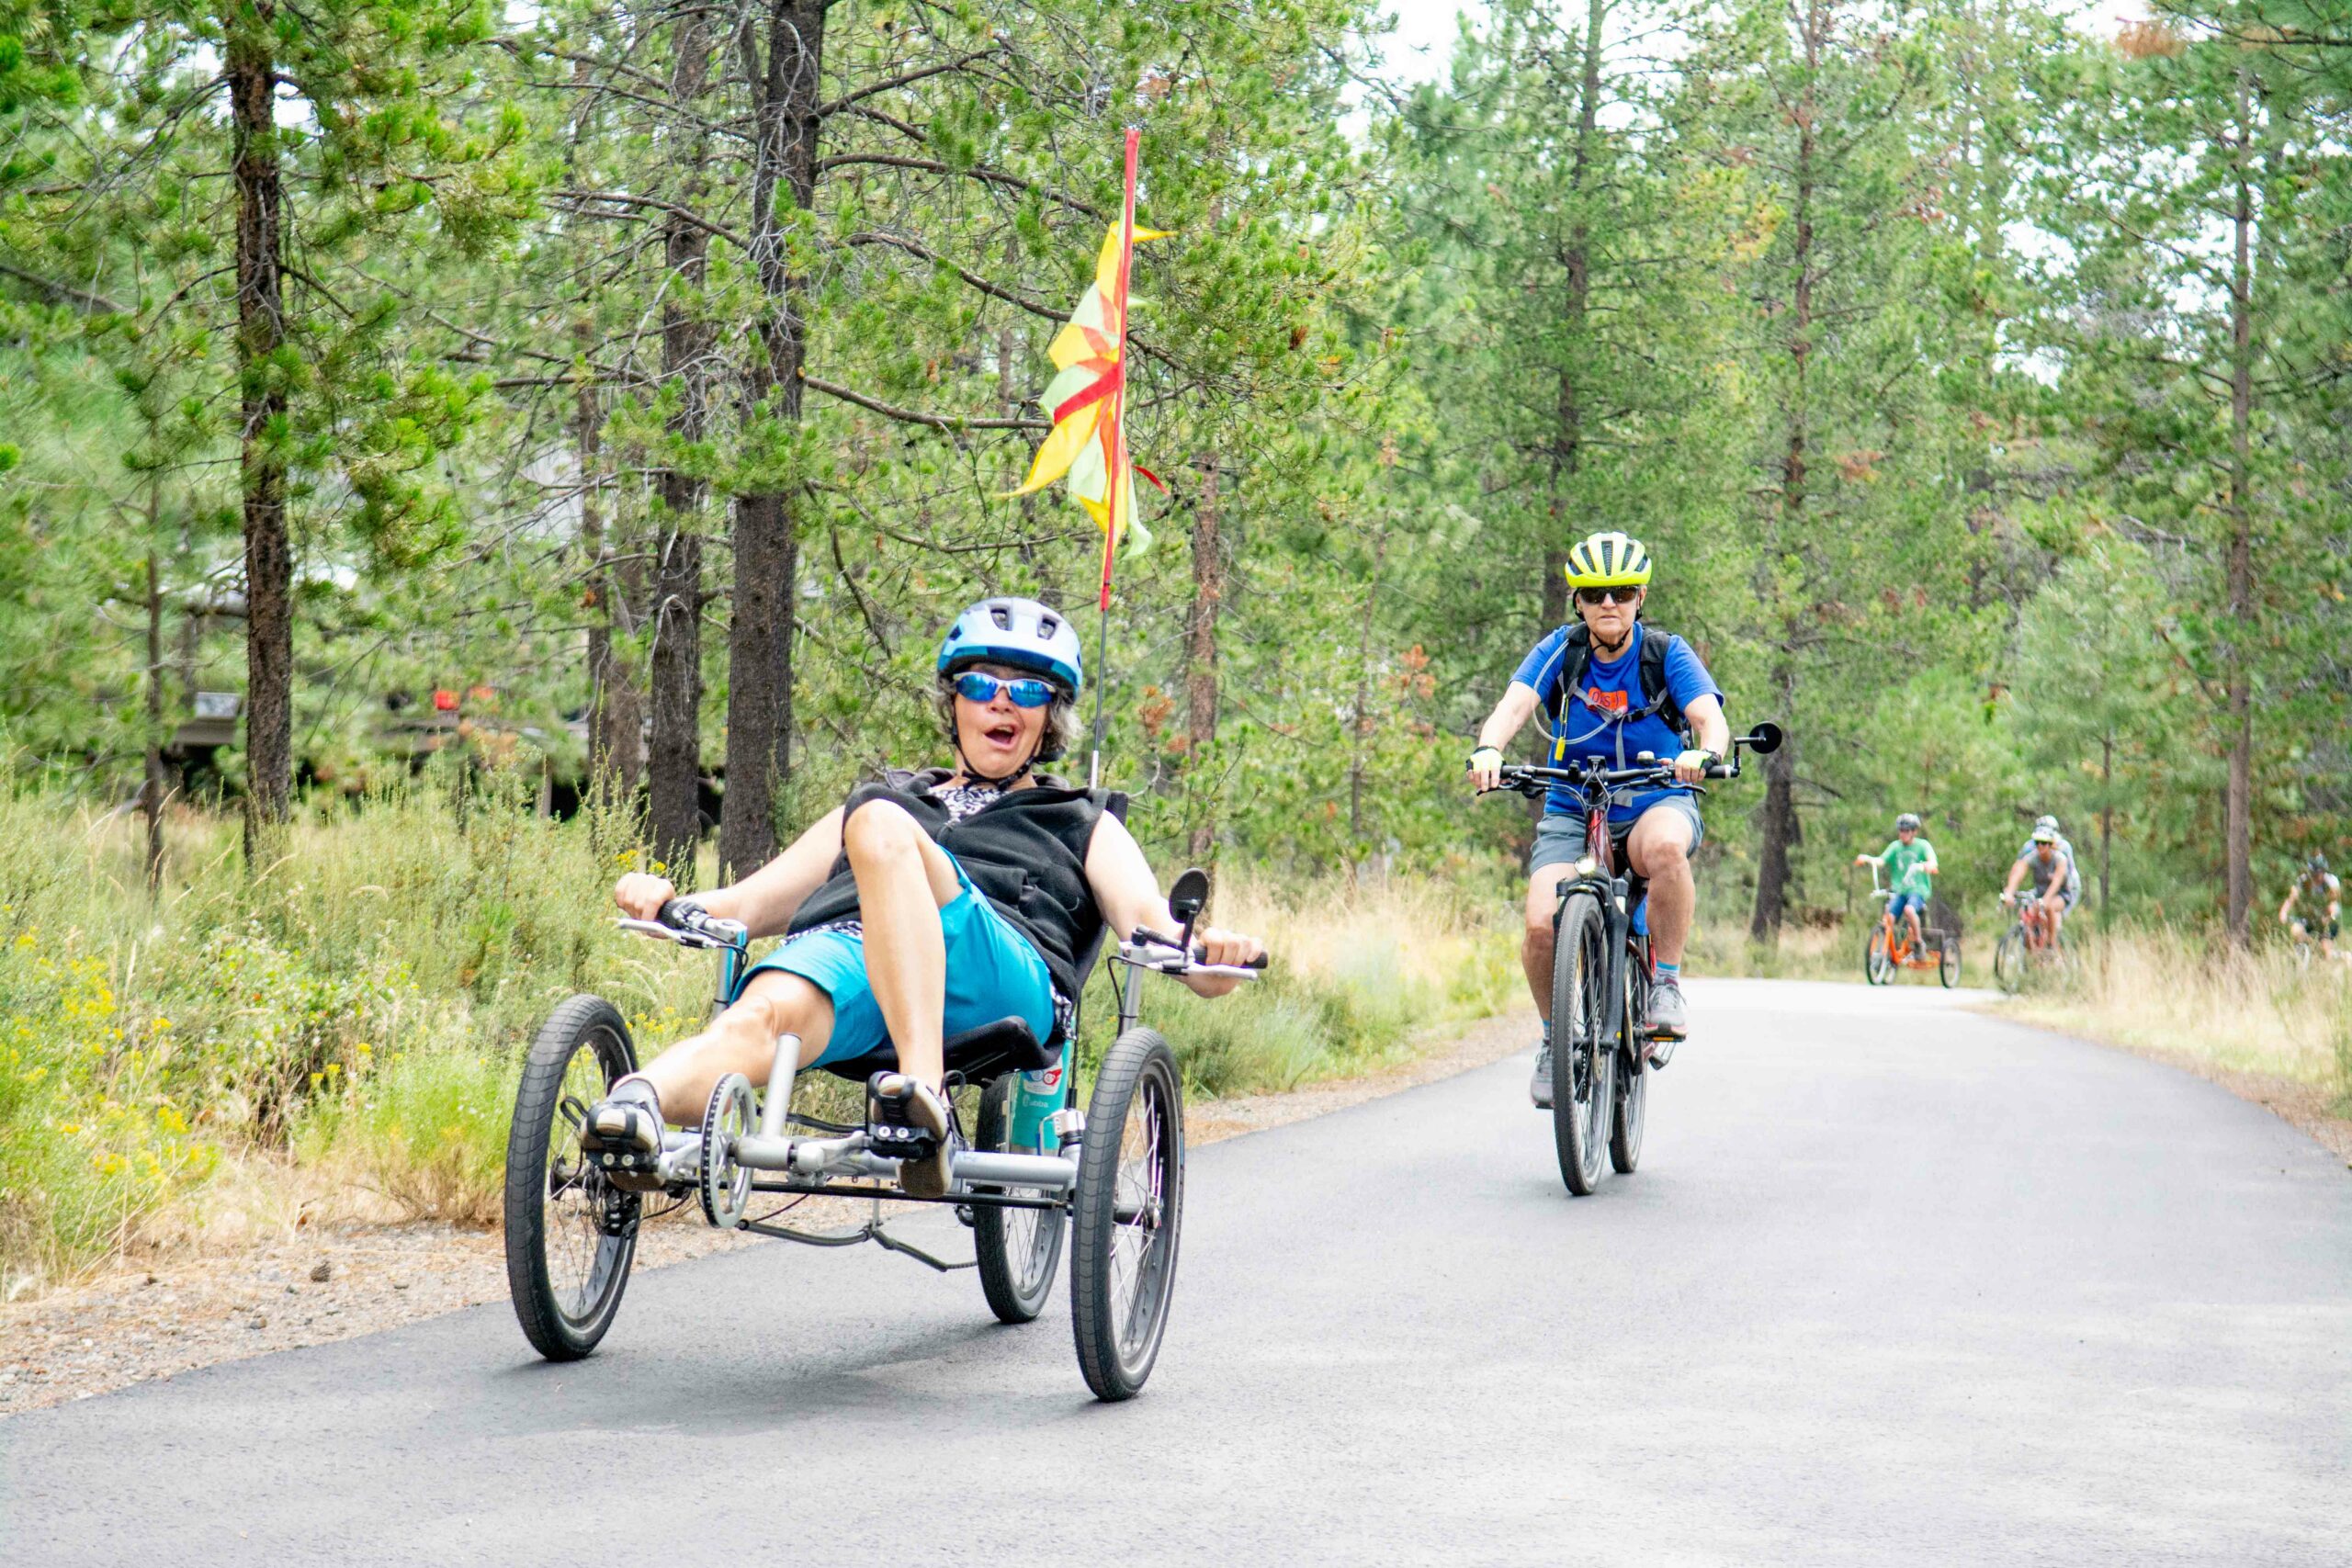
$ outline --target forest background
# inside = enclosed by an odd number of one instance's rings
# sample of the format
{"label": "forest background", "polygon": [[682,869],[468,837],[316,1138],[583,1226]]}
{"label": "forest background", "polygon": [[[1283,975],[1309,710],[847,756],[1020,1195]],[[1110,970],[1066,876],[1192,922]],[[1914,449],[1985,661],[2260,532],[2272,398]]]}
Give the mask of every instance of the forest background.
{"label": "forest background", "polygon": [[[1129,438],[1168,489],[1142,491],[1150,547],[1122,552],[1109,633],[1107,773],[1158,864],[1198,860],[1293,909],[1395,886],[1450,940],[1508,904],[1526,811],[1463,791],[1467,738],[1528,647],[1564,618],[1566,545],[1604,525],[1642,536],[1659,563],[1648,616],[1697,646],[1742,727],[1770,717],[1792,743],[1713,800],[1700,865],[1707,925],[1756,949],[1870,911],[1852,858],[1919,811],[1973,936],[2034,815],[2058,813],[2083,860],[2088,922],[2215,952],[2267,941],[2293,868],[2349,827],[2352,6],[2285,0],[2057,17],[2026,0],[1496,1],[1470,16],[1436,80],[1400,85],[1364,0],[1101,4],[820,0],[492,6],[463,0],[0,0],[0,740],[8,777],[0,1026],[0,1241],[63,1259],[108,1245],[232,1145],[296,1149],[361,1122],[481,1165],[509,1047],[548,995],[625,964],[592,924],[612,869],[655,861],[700,882],[755,865],[865,770],[941,752],[930,669],[940,626],[983,592],[1033,593],[1069,607],[1094,649],[1098,533],[1057,493],[1007,502],[1042,431],[1046,354],[1119,206],[1119,130],[1142,128],[1141,221],[1174,234],[1137,251]],[[1295,998],[1300,1038],[1351,1024],[1338,983]],[[691,1013],[690,987],[649,978],[635,1006],[648,1028]],[[1509,951],[1477,959],[1472,993],[1508,991]]]}

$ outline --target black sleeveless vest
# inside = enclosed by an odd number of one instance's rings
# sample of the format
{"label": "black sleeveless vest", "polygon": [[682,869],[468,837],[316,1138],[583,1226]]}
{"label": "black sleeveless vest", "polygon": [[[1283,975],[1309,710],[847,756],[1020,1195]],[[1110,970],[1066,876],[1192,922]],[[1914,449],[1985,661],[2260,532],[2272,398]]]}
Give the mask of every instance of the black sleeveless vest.
{"label": "black sleeveless vest", "polygon": [[[949,825],[945,807],[929,792],[954,775],[948,769],[888,770],[883,781],[858,785],[845,799],[843,822],[871,801],[889,801],[904,809],[956,860],[979,893],[1038,950],[1060,995],[1076,999],[1083,984],[1079,962],[1093,953],[1105,923],[1085,874],[1086,856],[1095,827],[1105,810],[1124,821],[1129,801],[1122,793],[1075,788],[1043,774],[1033,787],[1011,791],[961,821]],[[797,909],[789,929],[794,933],[859,914],[857,888],[845,853],[837,860],[828,881]]]}

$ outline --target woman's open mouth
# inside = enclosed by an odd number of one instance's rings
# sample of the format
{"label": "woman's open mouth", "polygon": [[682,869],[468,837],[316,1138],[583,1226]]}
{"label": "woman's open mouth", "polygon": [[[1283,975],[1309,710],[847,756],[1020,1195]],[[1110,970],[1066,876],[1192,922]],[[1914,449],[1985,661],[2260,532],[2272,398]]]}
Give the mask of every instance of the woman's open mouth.
{"label": "woman's open mouth", "polygon": [[981,735],[991,745],[1009,750],[1018,743],[1019,725],[1012,720],[986,722],[981,728]]}

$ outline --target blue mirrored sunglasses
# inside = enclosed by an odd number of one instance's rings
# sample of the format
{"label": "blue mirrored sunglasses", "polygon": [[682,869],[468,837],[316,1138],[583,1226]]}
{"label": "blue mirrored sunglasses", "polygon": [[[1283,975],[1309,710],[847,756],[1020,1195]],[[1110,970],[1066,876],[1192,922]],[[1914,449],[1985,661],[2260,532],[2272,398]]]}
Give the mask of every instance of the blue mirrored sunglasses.
{"label": "blue mirrored sunglasses", "polygon": [[967,671],[956,677],[956,689],[962,697],[978,704],[992,703],[1000,691],[1008,694],[1015,706],[1026,709],[1043,707],[1052,700],[1056,690],[1050,682],[1035,678],[1001,679],[979,671]]}

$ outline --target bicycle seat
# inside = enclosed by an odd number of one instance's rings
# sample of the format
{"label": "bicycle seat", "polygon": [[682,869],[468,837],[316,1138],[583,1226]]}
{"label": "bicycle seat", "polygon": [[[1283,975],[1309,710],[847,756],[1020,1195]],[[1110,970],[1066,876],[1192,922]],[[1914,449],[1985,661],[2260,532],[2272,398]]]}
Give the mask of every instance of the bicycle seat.
{"label": "bicycle seat", "polygon": [[[1037,1071],[1057,1065],[1063,1054],[1058,1047],[1048,1048],[1038,1042],[1023,1018],[1009,1017],[948,1037],[944,1043],[944,1068],[972,1084],[985,1084],[1009,1072]],[[865,1083],[875,1072],[898,1069],[896,1048],[887,1041],[874,1050],[858,1057],[825,1064],[822,1070],[854,1082]]]}

